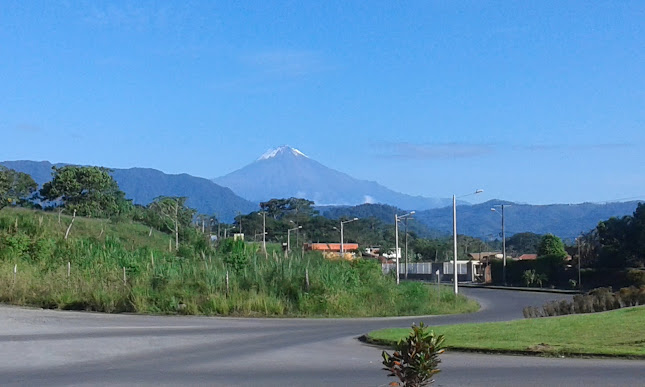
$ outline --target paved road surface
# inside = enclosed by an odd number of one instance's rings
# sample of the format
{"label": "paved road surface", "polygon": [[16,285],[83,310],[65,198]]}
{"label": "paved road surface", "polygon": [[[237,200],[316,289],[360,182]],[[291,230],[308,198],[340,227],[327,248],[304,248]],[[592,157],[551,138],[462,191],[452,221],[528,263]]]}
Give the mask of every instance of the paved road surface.
{"label": "paved road surface", "polygon": [[[386,385],[390,380],[380,368],[380,349],[359,343],[355,338],[373,329],[396,326],[405,327],[422,320],[430,325],[480,321],[498,321],[522,318],[521,309],[527,305],[540,305],[548,300],[566,297],[561,295],[481,289],[463,289],[464,293],[478,300],[484,306],[480,312],[467,315],[385,319],[252,319],[115,315],[0,307],[0,385],[66,385],[156,385],[315,386],[371,386]],[[438,376],[436,385],[513,386],[523,385],[544,386],[645,386],[645,361],[565,359],[449,353],[442,356],[442,372]]]}

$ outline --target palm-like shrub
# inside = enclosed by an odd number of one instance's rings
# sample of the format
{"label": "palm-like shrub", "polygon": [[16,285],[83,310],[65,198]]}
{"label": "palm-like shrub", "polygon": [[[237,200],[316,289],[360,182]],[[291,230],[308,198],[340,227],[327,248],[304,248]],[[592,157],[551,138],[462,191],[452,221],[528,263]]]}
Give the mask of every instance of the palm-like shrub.
{"label": "palm-like shrub", "polygon": [[435,335],[434,331],[430,330],[420,321],[419,326],[412,324],[412,333],[407,338],[402,340],[397,343],[395,352],[391,355],[384,351],[382,353],[384,370],[389,371],[388,376],[396,376],[400,381],[389,384],[410,387],[424,386],[434,383],[433,376],[439,372],[438,364],[440,363],[439,355],[444,352],[444,335]]}

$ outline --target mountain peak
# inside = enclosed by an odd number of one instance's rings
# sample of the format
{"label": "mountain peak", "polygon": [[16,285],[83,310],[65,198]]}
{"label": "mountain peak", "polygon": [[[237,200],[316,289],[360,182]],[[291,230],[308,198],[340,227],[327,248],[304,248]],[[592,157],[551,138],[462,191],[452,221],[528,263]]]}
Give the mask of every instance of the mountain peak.
{"label": "mountain peak", "polygon": [[297,149],[291,147],[286,145],[284,145],[277,148],[270,149],[261,156],[258,160],[266,160],[277,156],[290,154],[297,157],[302,157],[309,158],[306,155]]}

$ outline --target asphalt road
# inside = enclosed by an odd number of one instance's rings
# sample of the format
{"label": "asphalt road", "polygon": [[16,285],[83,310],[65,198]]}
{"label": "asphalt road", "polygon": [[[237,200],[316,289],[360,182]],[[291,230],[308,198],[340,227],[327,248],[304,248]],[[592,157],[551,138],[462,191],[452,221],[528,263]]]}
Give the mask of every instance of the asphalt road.
{"label": "asphalt road", "polygon": [[[358,342],[357,337],[371,330],[386,327],[408,327],[414,322],[423,321],[431,325],[481,321],[500,321],[522,318],[521,308],[528,305],[540,305],[549,300],[567,297],[563,295],[481,289],[462,289],[464,293],[478,300],[483,306],[481,312],[465,315],[383,319],[256,319],[119,315],[0,307],[0,386],[21,385],[119,385],[124,386],[141,385],[328,386],[380,386],[394,380],[381,370],[380,357],[381,350]],[[442,356],[441,372],[437,377],[437,386],[475,385],[480,386],[611,386],[645,386],[645,361],[594,359],[569,359],[448,353]]]}

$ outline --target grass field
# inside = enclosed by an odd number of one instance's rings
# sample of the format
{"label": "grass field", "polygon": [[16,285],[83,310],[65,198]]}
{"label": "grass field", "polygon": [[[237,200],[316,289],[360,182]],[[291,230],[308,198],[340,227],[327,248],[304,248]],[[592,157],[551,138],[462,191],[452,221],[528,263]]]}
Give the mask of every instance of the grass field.
{"label": "grass field", "polygon": [[[528,353],[556,355],[578,355],[619,356],[645,358],[645,307],[641,306],[600,313],[563,316],[559,317],[528,319],[497,323],[467,324],[430,327],[437,333],[445,335],[448,349],[491,352]],[[370,332],[367,337],[370,342],[391,346],[409,334],[410,329],[386,329]]]}
{"label": "grass field", "polygon": [[437,288],[418,283],[403,283],[397,287],[392,276],[383,276],[379,263],[369,260],[358,260],[353,262],[325,260],[319,253],[296,253],[287,257],[280,251],[271,250],[267,256],[259,250],[260,244],[227,241],[213,247],[204,234],[196,233],[191,240],[182,242],[177,252],[170,246],[171,236],[134,222],[79,218],[75,220],[67,240],[64,235],[72,219],[55,213],[6,208],[0,211],[0,302],[49,308],[119,312],[252,316],[350,317],[417,315],[471,312],[478,309],[478,304],[461,296],[455,297],[448,288],[442,288],[437,296]]}

